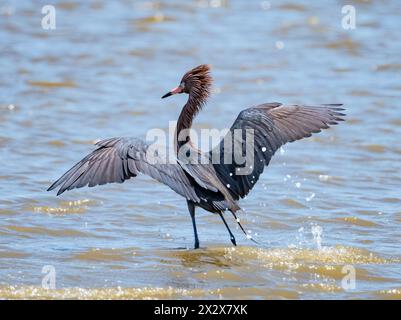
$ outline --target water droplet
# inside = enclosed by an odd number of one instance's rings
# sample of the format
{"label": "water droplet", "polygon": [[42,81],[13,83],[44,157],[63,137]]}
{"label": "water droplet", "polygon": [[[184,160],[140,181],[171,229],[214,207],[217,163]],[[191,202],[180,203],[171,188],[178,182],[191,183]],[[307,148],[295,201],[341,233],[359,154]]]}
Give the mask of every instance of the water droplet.
{"label": "water droplet", "polygon": [[319,180],[325,182],[329,180],[330,178],[330,176],[328,175],[319,175]]}
{"label": "water droplet", "polygon": [[315,196],[315,193],[312,192],[310,195],[311,196],[306,197],[306,201],[308,202],[312,200]]}
{"label": "water droplet", "polygon": [[284,47],[284,42],[282,41],[276,41],[275,45],[277,49],[282,50]]}
{"label": "water droplet", "polygon": [[210,7],[214,8],[218,8],[222,6],[222,1],[220,0],[211,0],[210,3]]}
{"label": "water droplet", "polygon": [[271,3],[268,1],[262,1],[261,0],[260,5],[263,11],[264,10],[269,10],[271,7]]}

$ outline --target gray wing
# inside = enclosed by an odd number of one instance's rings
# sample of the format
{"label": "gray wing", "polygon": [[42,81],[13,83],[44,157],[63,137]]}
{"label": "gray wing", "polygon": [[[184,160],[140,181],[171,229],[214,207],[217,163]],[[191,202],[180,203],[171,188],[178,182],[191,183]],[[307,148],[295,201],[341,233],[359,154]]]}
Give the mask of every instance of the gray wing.
{"label": "gray wing", "polygon": [[[221,181],[230,186],[230,191],[233,196],[237,200],[246,196],[256,183],[264,169],[269,163],[275,152],[283,145],[288,142],[292,142],[309,136],[338,123],[338,121],[343,121],[342,104],[330,104],[315,106],[291,105],[283,105],[279,103],[268,103],[246,109],[241,112],[233,124],[229,133],[234,137],[231,141],[231,148],[225,148],[224,138],[217,147],[209,152],[219,152],[220,163],[214,165],[217,173]],[[248,175],[236,175],[238,169],[245,167],[245,164],[239,163],[234,156],[234,145],[237,140],[241,140],[238,144],[246,160],[252,164]],[[249,150],[249,144],[245,143],[246,134],[244,129],[249,129],[253,130],[254,138],[253,150]],[[233,133],[236,129],[241,129],[242,135],[241,139],[236,139]],[[253,161],[248,161],[251,154]],[[227,165],[227,159],[231,160]]]}
{"label": "gray wing", "polygon": [[91,187],[108,183],[121,183],[128,179],[136,176],[140,172],[147,175],[168,186],[176,192],[189,200],[196,202],[200,201],[185,173],[179,165],[166,163],[165,159],[159,158],[152,155],[152,159],[150,162],[146,153],[149,146],[140,139],[130,138],[112,138],[101,141],[96,144],[98,148],[80,161],[49,187],[48,192],[60,186],[57,196],[67,190],[83,187],[87,185]]}

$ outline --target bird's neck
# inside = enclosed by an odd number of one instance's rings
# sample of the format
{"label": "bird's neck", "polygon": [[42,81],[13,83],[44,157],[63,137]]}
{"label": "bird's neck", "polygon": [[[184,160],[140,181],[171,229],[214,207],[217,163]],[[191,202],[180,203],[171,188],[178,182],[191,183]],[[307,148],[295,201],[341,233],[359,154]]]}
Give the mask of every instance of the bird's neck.
{"label": "bird's neck", "polygon": [[206,101],[207,95],[199,96],[191,92],[187,102],[184,106],[180,114],[178,119],[176,128],[175,137],[176,151],[178,152],[179,148],[186,143],[190,141],[190,128],[191,130],[193,120],[202,108]]}

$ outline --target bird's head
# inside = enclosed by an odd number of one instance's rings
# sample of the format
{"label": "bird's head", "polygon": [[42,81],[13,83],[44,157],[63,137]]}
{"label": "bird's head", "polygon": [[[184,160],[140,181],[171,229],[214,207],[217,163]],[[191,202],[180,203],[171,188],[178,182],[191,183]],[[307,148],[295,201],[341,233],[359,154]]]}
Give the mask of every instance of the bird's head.
{"label": "bird's head", "polygon": [[165,98],[175,94],[184,93],[189,94],[198,99],[202,101],[209,95],[210,89],[212,82],[212,78],[210,74],[210,66],[205,64],[196,67],[187,72],[182,78],[179,85],[161,97]]}

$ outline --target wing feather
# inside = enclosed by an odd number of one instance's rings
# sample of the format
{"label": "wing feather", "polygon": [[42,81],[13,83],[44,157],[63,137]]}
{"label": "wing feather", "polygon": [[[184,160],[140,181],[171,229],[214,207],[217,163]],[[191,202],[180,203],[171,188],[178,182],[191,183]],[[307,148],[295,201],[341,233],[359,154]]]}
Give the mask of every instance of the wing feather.
{"label": "wing feather", "polygon": [[[316,106],[290,105],[283,105],[279,103],[268,103],[246,109],[241,111],[231,128],[231,137],[235,129],[253,129],[254,133],[254,147],[253,151],[254,163],[252,172],[246,175],[235,175],[236,169],[244,166],[235,162],[235,158],[233,152],[224,148],[224,138],[216,148],[210,151],[211,153],[215,151],[220,152],[220,164],[213,164],[220,179],[223,183],[229,183],[231,186],[230,190],[233,197],[237,200],[246,196],[253,187],[266,166],[268,165],[275,152],[283,145],[288,142],[292,142],[306,137],[310,137],[313,133],[317,133],[343,120],[343,109],[341,104],[327,104]],[[233,164],[224,164],[224,159],[228,151]],[[245,150],[245,145],[246,141],[242,141],[242,150]]]}
{"label": "wing feather", "polygon": [[57,194],[59,195],[65,191],[86,186],[91,187],[108,183],[121,183],[135,176],[140,172],[147,175],[168,186],[176,192],[189,200],[196,202],[200,201],[191,183],[181,167],[178,163],[171,164],[165,163],[164,159],[153,157],[151,163],[147,158],[147,151],[149,146],[141,140],[133,138],[111,138],[100,141],[96,145],[98,148],[75,165],[49,187],[48,191],[60,187]]}

